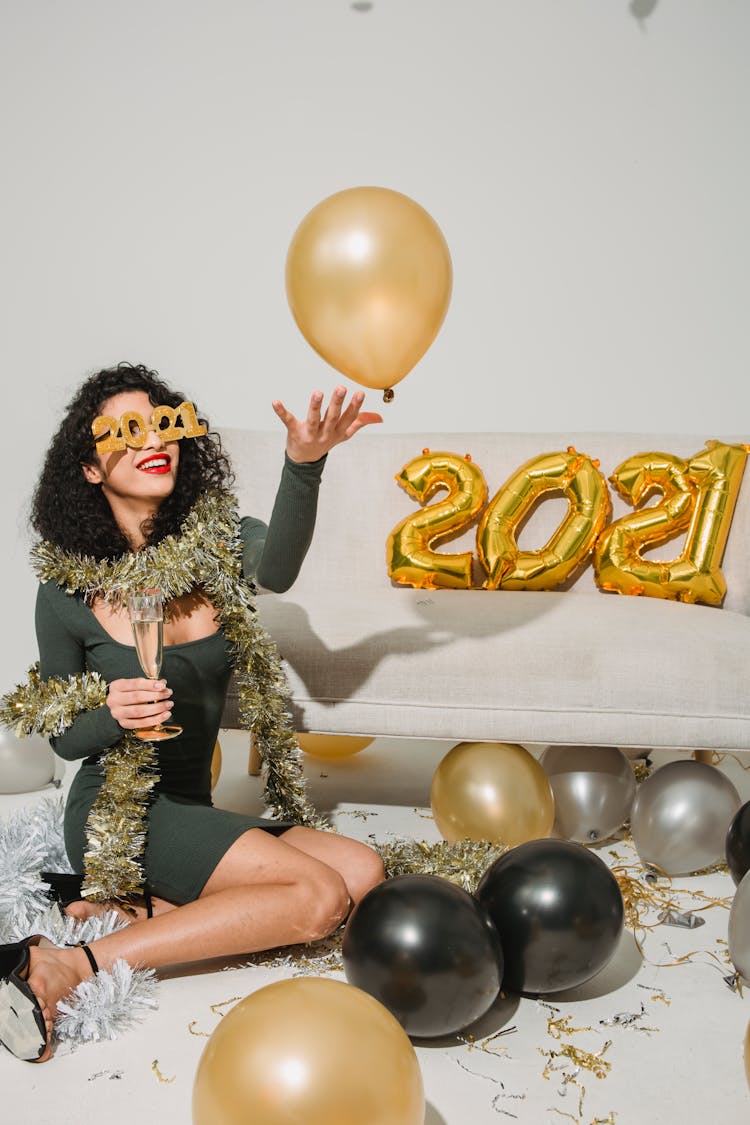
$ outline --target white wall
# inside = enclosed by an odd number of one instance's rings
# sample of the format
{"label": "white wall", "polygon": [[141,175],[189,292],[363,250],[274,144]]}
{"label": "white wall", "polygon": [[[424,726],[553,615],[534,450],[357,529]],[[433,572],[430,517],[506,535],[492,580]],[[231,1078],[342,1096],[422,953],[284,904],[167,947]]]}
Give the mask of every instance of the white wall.
{"label": "white wall", "polygon": [[148,363],[195,399],[215,422],[273,429],[272,396],[301,409],[314,385],[329,389],[338,378],[300,337],[286,305],[283,276],[286,248],[297,223],[318,200],[344,187],[375,183],[411,194],[437,218],[452,250],[456,278],[451,309],[435,344],[385,409],[387,426],[397,430],[445,429],[694,431],[710,436],[743,429],[749,416],[747,307],[749,250],[750,5],[734,0],[378,0],[366,12],[340,0],[2,0],[0,7],[0,103],[3,109],[0,225],[0,360],[5,394],[1,492],[6,610],[0,657],[0,687],[16,682],[35,655],[32,622],[34,583],[26,564],[25,510],[43,450],[63,405],[84,374],[122,359]]}

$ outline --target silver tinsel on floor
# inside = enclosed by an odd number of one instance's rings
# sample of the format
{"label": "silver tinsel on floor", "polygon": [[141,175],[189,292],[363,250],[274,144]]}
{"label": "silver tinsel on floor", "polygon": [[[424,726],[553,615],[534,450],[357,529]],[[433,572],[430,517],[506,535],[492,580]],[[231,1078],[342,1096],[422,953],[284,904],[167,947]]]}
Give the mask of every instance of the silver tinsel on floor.
{"label": "silver tinsel on floor", "polygon": [[[62,832],[63,810],[62,799],[48,799],[33,808],[16,812],[0,823],[0,944],[9,943],[39,933],[57,946],[74,945],[82,941],[91,942],[119,930],[126,924],[114,910],[82,922],[67,916],[49,899],[49,887],[41,878],[41,871],[70,872]],[[157,1005],[157,981],[153,970],[133,969],[124,961],[116,961],[111,968],[85,981],[59,1005],[59,1014],[54,1027],[53,1038],[74,1045],[88,1041],[112,1038],[126,1030]]]}

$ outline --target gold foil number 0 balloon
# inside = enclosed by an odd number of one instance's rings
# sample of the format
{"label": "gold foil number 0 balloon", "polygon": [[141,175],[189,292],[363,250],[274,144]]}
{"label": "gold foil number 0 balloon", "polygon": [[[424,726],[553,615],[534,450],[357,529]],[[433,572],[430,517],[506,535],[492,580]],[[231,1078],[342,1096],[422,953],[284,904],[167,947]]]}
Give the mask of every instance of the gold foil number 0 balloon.
{"label": "gold foil number 0 balloon", "polygon": [[[487,572],[486,588],[527,589],[545,590],[560,585],[590,553],[609,516],[611,506],[606,484],[597,462],[569,447],[567,452],[544,454],[527,462],[503,486],[484,513],[477,532],[477,542],[480,561]],[[545,546],[539,551],[519,551],[516,540],[518,528],[546,493],[562,492],[568,500],[568,512]]]}

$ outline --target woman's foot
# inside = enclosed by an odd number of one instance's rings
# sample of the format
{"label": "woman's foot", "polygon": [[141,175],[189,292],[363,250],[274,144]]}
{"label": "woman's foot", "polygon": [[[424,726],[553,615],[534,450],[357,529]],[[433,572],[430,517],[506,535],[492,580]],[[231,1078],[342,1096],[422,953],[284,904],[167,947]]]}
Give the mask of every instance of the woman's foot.
{"label": "woman's foot", "polygon": [[146,899],[140,898],[124,903],[114,900],[103,902],[94,902],[84,899],[73,901],[64,908],[66,914],[80,921],[102,916],[109,912],[115,912],[124,922],[131,923],[143,921],[152,916],[157,916],[174,909],[176,904],[152,895],[150,896],[151,908],[150,913]]}
{"label": "woman's foot", "polygon": [[29,948],[30,957],[27,982],[37,999],[43,1014],[47,1031],[47,1046],[37,1062],[47,1061],[51,1056],[50,1039],[59,1001],[86,979],[92,975],[92,968],[82,948],[78,947],[64,948],[41,944]]}

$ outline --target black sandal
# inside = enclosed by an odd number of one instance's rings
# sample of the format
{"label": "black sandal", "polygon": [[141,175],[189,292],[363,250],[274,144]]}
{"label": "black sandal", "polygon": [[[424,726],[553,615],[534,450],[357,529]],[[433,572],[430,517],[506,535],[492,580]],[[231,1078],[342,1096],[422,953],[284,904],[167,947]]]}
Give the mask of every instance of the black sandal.
{"label": "black sandal", "polygon": [[[58,903],[63,911],[67,906],[76,901],[85,900],[82,892],[83,876],[75,873],[40,872],[41,879],[50,886],[50,898]],[[142,893],[146,910],[147,919],[153,918],[153,905],[150,891],[145,886]],[[131,912],[128,902],[122,902],[122,909],[127,913]]]}
{"label": "black sandal", "polygon": [[[35,1062],[42,1056],[49,1042],[46,1025],[39,1001],[27,982],[30,960],[29,947],[39,945],[43,939],[39,934],[20,941],[0,946],[0,1042],[14,1055],[21,1060]],[[100,971],[91,949],[85,942],[79,942],[95,975]]]}
{"label": "black sandal", "polygon": [[36,1062],[45,1051],[48,1041],[47,1029],[39,1001],[26,981],[30,960],[29,947],[40,943],[42,939],[38,934],[20,941],[0,946],[0,1041],[12,1054],[25,1061]]}

